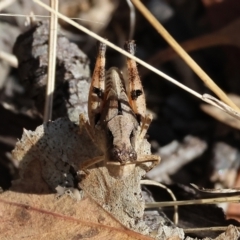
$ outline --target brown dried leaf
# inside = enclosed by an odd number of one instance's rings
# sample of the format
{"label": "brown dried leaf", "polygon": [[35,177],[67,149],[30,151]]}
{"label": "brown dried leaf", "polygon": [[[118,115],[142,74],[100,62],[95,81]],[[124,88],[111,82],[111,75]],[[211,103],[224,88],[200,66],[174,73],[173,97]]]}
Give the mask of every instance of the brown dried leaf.
{"label": "brown dried leaf", "polygon": [[[152,231],[143,220],[144,208],[145,204],[141,192],[141,178],[146,172],[144,166],[136,166],[131,174],[122,179],[117,179],[111,176],[105,166],[94,167],[85,172],[79,172],[79,166],[82,161],[101,155],[83,127],[82,134],[79,134],[79,127],[65,118],[39,126],[34,132],[25,130],[22,138],[17,144],[13,152],[14,158],[20,162],[20,179],[14,182],[11,190],[0,195],[0,213],[3,220],[0,229],[1,239],[14,239],[18,238],[33,239],[77,239],[81,238],[100,239],[152,239],[127,230],[126,227],[149,236]],[[52,192],[58,187],[66,187],[75,188],[73,170],[79,173],[82,178],[79,184],[86,197],[79,202],[65,195],[58,199]],[[166,226],[160,223],[154,238],[159,240],[172,239],[184,239],[183,229]],[[150,146],[146,141],[144,151],[150,151]],[[77,194],[81,197],[78,189]]]}
{"label": "brown dried leaf", "polygon": [[[81,25],[82,24],[93,31],[97,33],[103,31],[106,27],[111,19],[118,4],[118,1],[114,1],[104,0],[100,1],[96,0],[90,1],[83,1],[70,0],[66,1],[61,1],[60,8],[60,12],[65,15],[69,17],[83,19],[81,20],[91,19],[91,21],[81,21]],[[63,22],[64,25],[67,22]],[[101,13],[104,12],[104,14]]]}
{"label": "brown dried leaf", "polygon": [[[100,239],[151,239],[125,229],[127,227],[148,236],[151,234],[151,230],[143,220],[145,204],[141,192],[141,178],[146,172],[144,165],[135,167],[132,174],[121,179],[116,179],[110,175],[108,169],[104,166],[93,167],[86,172],[79,172],[79,165],[84,161],[103,154],[97,150],[83,127],[82,134],[79,134],[79,128],[65,117],[38,127],[34,132],[25,130],[22,138],[17,144],[13,154],[14,158],[20,162],[20,179],[14,182],[11,190],[0,195],[0,211],[3,222],[0,228],[1,239],[12,239],[21,238],[34,239],[38,238],[43,239],[77,239],[81,238]],[[58,186],[74,188],[74,176],[71,168],[82,177],[79,185],[86,197],[79,202],[65,195],[59,199],[52,193]],[[172,239],[184,239],[184,234],[182,229],[165,226],[161,222],[154,238],[159,240]],[[144,151],[150,151],[150,145],[145,141]],[[76,190],[79,195],[79,190]]]}
{"label": "brown dried leaf", "polygon": [[[13,153],[14,159],[20,161],[20,179],[14,182],[11,190],[28,193],[34,193],[43,194],[55,192],[59,187],[63,195],[65,187],[70,188],[74,197],[80,199],[79,189],[74,190],[76,187],[75,177],[73,173],[73,168],[75,173],[79,172],[79,167],[81,163],[94,157],[103,155],[94,145],[83,127],[81,135],[79,132],[79,127],[74,124],[67,119],[65,118],[39,126],[34,132],[25,130],[21,140],[17,143]],[[141,192],[140,180],[146,171],[140,167],[136,167],[133,174],[121,180],[110,176],[108,171],[105,166],[93,168],[88,170],[88,174],[81,172],[81,189],[99,204],[120,222],[129,228],[145,234],[149,234],[149,230],[143,220],[144,208],[145,204]]]}
{"label": "brown dried leaf", "polygon": [[85,198],[81,201],[76,201],[65,195],[58,200],[54,194],[44,195],[27,194],[8,191],[0,195],[0,212],[1,216],[0,233],[1,239],[45,239],[74,239],[119,239],[136,239],[143,240],[152,239],[152,238],[141,235],[132,231],[128,230],[112,217],[97,204],[89,198]]}
{"label": "brown dried leaf", "polygon": [[109,175],[108,170],[104,167],[100,167],[98,168],[90,169],[88,173],[79,184],[81,188],[93,199],[117,219],[125,226],[129,228],[145,234],[149,234],[149,230],[142,218],[144,214],[145,202],[142,195],[140,182],[142,175],[146,172],[138,167],[135,168],[133,173],[122,179],[117,179]]}
{"label": "brown dried leaf", "polygon": [[[74,187],[74,177],[71,168],[73,168],[77,173],[81,162],[102,154],[95,146],[83,128],[81,136],[79,133],[79,127],[66,118],[62,118],[53,122],[49,122],[46,124],[40,126],[34,131],[30,131],[24,130],[22,139],[18,141],[15,148],[12,153],[15,160],[19,161],[20,175],[21,179],[13,184],[13,189],[16,191],[36,193],[45,193],[46,190],[49,194],[48,188],[45,183],[50,187],[52,191],[55,191],[56,187],[61,186]],[[27,186],[23,189],[23,185]]]}

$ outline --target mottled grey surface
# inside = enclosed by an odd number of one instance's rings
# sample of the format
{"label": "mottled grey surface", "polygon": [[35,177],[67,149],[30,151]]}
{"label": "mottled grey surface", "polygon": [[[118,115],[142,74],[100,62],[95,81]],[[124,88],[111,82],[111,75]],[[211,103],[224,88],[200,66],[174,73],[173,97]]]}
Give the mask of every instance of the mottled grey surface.
{"label": "mottled grey surface", "polygon": [[[58,32],[57,47],[56,75],[53,108],[53,119],[60,117],[68,116],[73,122],[77,123],[79,114],[82,113],[87,113],[87,97],[89,89],[90,76],[89,61],[88,57],[80,50],[76,44],[70,42],[66,37],[62,35],[60,28]],[[27,31],[18,37],[14,47],[14,53],[17,57],[19,62],[19,68],[18,68],[20,80],[28,94],[34,101],[36,107],[41,114],[43,113],[47,75],[48,61],[48,48],[49,28],[47,20],[46,22],[38,22]]]}

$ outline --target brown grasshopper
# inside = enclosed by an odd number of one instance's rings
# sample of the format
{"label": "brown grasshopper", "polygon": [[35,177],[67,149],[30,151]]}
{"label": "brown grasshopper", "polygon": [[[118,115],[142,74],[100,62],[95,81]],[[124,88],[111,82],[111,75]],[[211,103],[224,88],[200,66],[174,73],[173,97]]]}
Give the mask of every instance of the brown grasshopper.
{"label": "brown grasshopper", "polygon": [[[83,124],[87,130],[88,134],[96,145],[104,154],[93,159],[89,159],[82,164],[81,168],[85,169],[99,162],[104,162],[108,169],[109,173],[115,177],[122,177],[131,174],[136,164],[152,163],[145,165],[148,171],[160,162],[160,157],[151,154],[148,150],[144,151],[146,142],[145,136],[152,119],[152,114],[146,114],[146,107],[145,96],[135,61],[129,58],[127,59],[128,81],[125,81],[121,72],[117,68],[112,67],[105,73],[105,60],[106,44],[100,43],[98,55],[96,62],[89,93],[88,104],[88,110],[89,122],[86,120],[84,115],[80,115],[80,126]],[[135,55],[135,44],[132,40],[125,43],[125,49],[131,54]]]}

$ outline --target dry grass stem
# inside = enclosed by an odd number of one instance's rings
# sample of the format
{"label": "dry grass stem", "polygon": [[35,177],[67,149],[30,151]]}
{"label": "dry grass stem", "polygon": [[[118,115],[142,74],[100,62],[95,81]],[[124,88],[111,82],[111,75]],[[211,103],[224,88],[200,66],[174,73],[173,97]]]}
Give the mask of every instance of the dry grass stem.
{"label": "dry grass stem", "polygon": [[200,78],[222,101],[226,103],[234,109],[239,112],[240,112],[240,110],[227,96],[214,82],[201,68],[186,52],[175,40],[166,30],[152,14],[139,0],[132,0],[132,1],[137,8],[151,24],[161,35],[169,44],[190,67]]}
{"label": "dry grass stem", "polygon": [[18,66],[18,61],[16,57],[14,55],[0,50],[0,59],[1,59],[9,63],[9,65],[15,68],[19,67]]}
{"label": "dry grass stem", "polygon": [[[227,230],[228,226],[219,226],[217,227],[210,227],[198,228],[194,228],[184,229],[184,232],[187,233],[191,233],[203,231],[221,231],[223,232]],[[238,227],[234,226],[239,230],[240,230],[240,227]]]}
{"label": "dry grass stem", "polygon": [[[11,13],[11,14],[4,13],[0,13],[0,16],[13,17],[23,17],[25,18],[29,16],[30,15],[15,14]],[[71,18],[69,19],[82,21],[86,22],[90,22],[96,24],[103,25],[103,23],[95,21],[87,20],[88,19],[76,18]],[[34,15],[34,17],[39,18],[51,18],[51,16],[41,15]]]}
{"label": "dry grass stem", "polygon": [[[45,103],[44,112],[44,122],[51,120],[52,116],[53,99],[55,84],[55,80],[56,60],[57,38],[58,18],[54,13],[51,13],[51,15],[49,27],[49,49],[48,54],[49,52],[48,61],[48,69],[47,82]],[[58,0],[51,0],[51,7],[56,11],[58,11]]]}
{"label": "dry grass stem", "polygon": [[145,207],[148,208],[166,207],[168,207],[176,205],[181,206],[186,205],[190,205],[207,204],[213,204],[224,203],[228,202],[239,203],[240,201],[240,197],[238,192],[236,195],[237,195],[238,196],[224,197],[212,198],[206,199],[188,200],[183,201],[167,202],[163,202],[147,203],[149,204]]}
{"label": "dry grass stem", "polygon": [[[177,201],[177,200],[174,194],[171,190],[171,189],[168,188],[164,185],[160,183],[150,180],[141,180],[141,184],[146,185],[150,185],[159,187],[164,189],[169,193],[173,200],[173,201]],[[173,220],[176,225],[177,225],[179,220],[178,207],[177,205],[174,205],[174,213]],[[146,203],[146,207],[148,204],[149,203]]]}

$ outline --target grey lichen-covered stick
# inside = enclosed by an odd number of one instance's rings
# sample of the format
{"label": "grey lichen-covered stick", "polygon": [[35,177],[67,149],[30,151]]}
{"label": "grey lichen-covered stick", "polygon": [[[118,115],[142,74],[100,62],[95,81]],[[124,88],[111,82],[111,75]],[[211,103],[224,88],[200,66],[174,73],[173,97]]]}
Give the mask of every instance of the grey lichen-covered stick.
{"label": "grey lichen-covered stick", "polygon": [[[160,161],[160,156],[151,155],[148,151],[144,152],[145,136],[152,119],[151,115],[146,113],[146,107],[145,96],[135,61],[131,59],[127,58],[128,81],[125,81],[122,74],[119,69],[112,67],[105,74],[105,60],[106,44],[100,43],[98,55],[93,75],[89,94],[88,107],[89,122],[85,119],[84,115],[80,115],[80,123],[84,125],[95,144],[103,153],[103,155],[87,161],[81,165],[81,169],[85,169],[99,162],[104,162],[107,167],[110,174],[115,177],[120,178],[130,174],[137,164],[147,163],[153,163],[147,166],[147,172]],[[135,44],[132,40],[125,43],[125,48],[130,54],[135,54]],[[141,147],[141,153],[139,153]]]}

